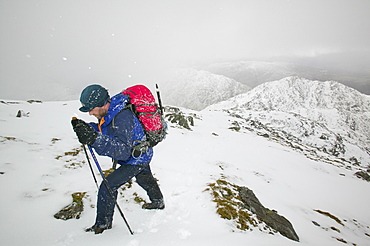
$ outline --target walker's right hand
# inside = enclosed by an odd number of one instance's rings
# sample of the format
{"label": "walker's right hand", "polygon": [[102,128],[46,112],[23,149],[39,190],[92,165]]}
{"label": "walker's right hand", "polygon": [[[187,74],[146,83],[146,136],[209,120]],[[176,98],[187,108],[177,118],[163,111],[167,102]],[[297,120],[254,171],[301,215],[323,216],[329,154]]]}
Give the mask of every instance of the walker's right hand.
{"label": "walker's right hand", "polygon": [[92,145],[95,141],[98,134],[92,126],[82,120],[78,119],[72,119],[71,123],[76,134],[78,138],[80,143],[83,144]]}

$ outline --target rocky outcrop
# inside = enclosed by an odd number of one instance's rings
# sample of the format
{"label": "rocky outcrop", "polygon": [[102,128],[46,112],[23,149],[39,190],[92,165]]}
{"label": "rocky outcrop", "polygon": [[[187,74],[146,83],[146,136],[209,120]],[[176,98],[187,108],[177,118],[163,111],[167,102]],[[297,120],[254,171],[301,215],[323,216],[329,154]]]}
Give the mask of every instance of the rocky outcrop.
{"label": "rocky outcrop", "polygon": [[180,128],[184,128],[190,130],[191,130],[191,127],[194,126],[194,119],[195,115],[192,115],[186,114],[176,107],[165,107],[165,118],[167,122],[172,123],[172,125],[175,125]]}
{"label": "rocky outcrop", "polygon": [[279,233],[288,238],[295,241],[299,241],[299,238],[294,229],[291,223],[284,217],[280,215],[275,211],[264,207],[260,202],[252,190],[251,190],[246,187],[240,187],[239,194],[246,207],[252,212],[257,215],[258,218],[272,228],[280,232]]}
{"label": "rocky outcrop", "polygon": [[354,175],[359,178],[364,180],[370,182],[370,176],[367,172],[363,171],[359,171],[354,174]]}
{"label": "rocky outcrop", "polygon": [[57,219],[67,220],[72,218],[79,219],[81,214],[82,213],[84,208],[83,202],[82,198],[83,199],[86,193],[87,192],[76,192],[72,194],[73,201],[72,202],[72,203],[62,209],[57,213],[53,216]]}
{"label": "rocky outcrop", "polygon": [[233,221],[232,225],[238,229],[244,231],[252,231],[256,228],[269,234],[274,234],[278,232],[282,235],[294,241],[299,241],[299,238],[292,225],[286,218],[280,215],[275,211],[264,207],[257,198],[253,191],[246,187],[236,185],[226,180],[224,176],[213,183],[208,184],[206,191],[210,191],[213,198],[212,201],[216,203],[216,213],[222,218],[228,220]]}

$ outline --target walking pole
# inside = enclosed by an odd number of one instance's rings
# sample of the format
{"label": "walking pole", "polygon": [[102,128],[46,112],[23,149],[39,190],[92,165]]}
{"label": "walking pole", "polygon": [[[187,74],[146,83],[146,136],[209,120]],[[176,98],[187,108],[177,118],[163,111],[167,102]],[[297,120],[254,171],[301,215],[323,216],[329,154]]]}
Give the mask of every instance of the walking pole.
{"label": "walking pole", "polygon": [[97,182],[97,180],[94,173],[90,160],[90,159],[87,152],[85,145],[83,145],[83,148],[88,162],[93,178],[98,189],[99,187],[99,186]]}
{"label": "walking pole", "polygon": [[161,113],[163,116],[163,109],[161,99],[159,90],[158,85],[157,83],[156,86],[156,91],[157,95],[160,108]]}
{"label": "walking pole", "polygon": [[89,149],[92,157],[93,158],[101,176],[105,185],[107,188],[110,194],[112,200],[115,201],[115,204],[118,209],[120,214],[124,221],[128,229],[132,236],[134,234],[129,225],[118,203],[115,197],[113,192],[109,186],[108,182],[105,177],[97,159],[95,155],[91,146],[88,146]]}

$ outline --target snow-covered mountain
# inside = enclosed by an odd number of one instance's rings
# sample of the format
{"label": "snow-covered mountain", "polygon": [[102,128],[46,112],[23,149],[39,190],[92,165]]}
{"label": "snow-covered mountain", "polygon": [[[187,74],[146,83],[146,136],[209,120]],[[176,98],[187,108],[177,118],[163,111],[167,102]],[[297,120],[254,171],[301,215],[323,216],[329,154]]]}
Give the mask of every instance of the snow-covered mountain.
{"label": "snow-covered mountain", "polygon": [[253,88],[263,83],[271,81],[279,80],[286,77],[293,76],[297,76],[313,80],[327,81],[328,80],[334,80],[356,89],[366,94],[370,94],[370,88],[369,71],[357,72],[346,71],[320,68],[288,62],[278,62],[256,61],[240,61],[236,62],[228,62],[211,64],[201,68],[212,73],[226,76]]}
{"label": "snow-covered mountain", "polygon": [[[112,228],[99,235],[84,232],[84,228],[92,225],[95,219],[97,191],[84,153],[70,125],[71,116],[76,116],[87,121],[95,119],[78,111],[79,101],[53,102],[28,102],[0,101],[0,194],[1,198],[0,223],[0,237],[3,245],[73,246],[116,245],[138,246],[187,245],[217,246],[226,245],[285,245],[368,245],[370,238],[370,198],[367,194],[369,183],[354,176],[355,170],[329,165],[322,159],[312,160],[286,146],[255,134],[242,126],[240,131],[234,122],[246,122],[235,114],[248,111],[224,105],[228,110],[204,110],[200,112],[183,109],[173,109],[168,112],[169,133],[166,139],[156,147],[151,167],[165,197],[166,209],[158,211],[145,211],[141,209],[141,202],[148,199],[145,193],[135,182],[120,189],[118,201],[135,235],[131,236],[118,212],[116,212]],[[271,209],[268,213],[278,213],[288,219],[299,236],[299,242],[293,241],[270,229],[262,222],[253,217],[246,217],[247,211],[239,210],[240,216],[224,219],[219,210],[238,205],[238,200],[224,200],[233,196],[236,187],[246,186],[254,192],[262,204]],[[61,220],[53,218],[55,213],[72,202],[71,194],[76,192],[86,193],[83,199],[84,209],[79,219]],[[265,120],[269,120],[273,113],[283,115],[280,126],[284,126],[288,116],[293,119],[295,114],[279,111],[250,111],[251,117],[266,115]],[[179,119],[192,119],[195,125],[187,129],[176,123],[175,112]],[[98,160],[104,171],[112,166],[110,158],[99,156]],[[246,102],[244,95],[239,97],[241,106]],[[243,227],[238,227],[243,216],[246,221]],[[16,117],[18,110],[23,110],[22,117]],[[224,202],[221,208],[216,201]],[[99,173],[94,169],[99,182]],[[267,123],[260,128],[271,126]],[[288,128],[283,127],[279,133]],[[228,186],[220,189],[221,185]]]}
{"label": "snow-covered mountain", "polygon": [[174,105],[195,110],[201,110],[208,106],[228,99],[234,96],[248,91],[250,88],[234,80],[221,75],[213,74],[207,71],[191,69],[179,69],[172,78],[167,81],[168,82],[161,87],[161,92],[163,95],[164,104]]}
{"label": "snow-covered mountain", "polygon": [[235,117],[234,126],[256,132],[261,135],[291,146],[302,151],[312,159],[322,158],[328,161],[346,166],[368,168],[370,164],[370,97],[337,82],[331,81],[321,82],[295,77],[288,77],[281,80],[265,83],[244,94],[239,95],[231,99],[209,107],[209,109],[221,109],[226,110]]}
{"label": "snow-covered mountain", "polygon": [[210,64],[203,69],[213,73],[223,75],[227,77],[232,78],[236,80],[253,88],[265,82],[272,81],[296,74],[292,68],[292,64],[288,63],[276,62],[250,61],[240,61],[236,62],[229,62]]}

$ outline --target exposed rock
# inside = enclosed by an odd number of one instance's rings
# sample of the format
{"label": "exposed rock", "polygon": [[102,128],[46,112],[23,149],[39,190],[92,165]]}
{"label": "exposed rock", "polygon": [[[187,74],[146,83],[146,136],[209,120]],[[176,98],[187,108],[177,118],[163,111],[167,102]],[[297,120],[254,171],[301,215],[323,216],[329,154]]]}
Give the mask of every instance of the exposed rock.
{"label": "exposed rock", "polygon": [[23,110],[18,110],[16,117],[20,118],[23,117],[29,117],[30,112],[25,113]]}
{"label": "exposed rock", "polygon": [[[219,179],[215,181],[217,182],[208,184],[208,188],[206,190],[210,190],[212,197],[213,195],[213,200],[216,204],[217,211],[215,212],[222,218],[228,220],[232,220],[237,229],[244,231],[248,230],[252,231],[254,227],[257,227],[259,223],[258,219],[249,211],[245,207],[242,202],[239,195],[239,191],[240,187],[227,181],[223,178]],[[269,228],[264,228],[263,231],[273,234],[272,230]]]}
{"label": "exposed rock", "polygon": [[[276,211],[265,208],[259,201],[251,189],[230,183],[223,177],[219,179],[215,181],[217,182],[208,184],[208,188],[206,190],[210,192],[213,197],[213,201],[216,203],[217,213],[221,218],[233,221],[233,225],[238,229],[245,231],[247,230],[251,231],[257,227],[262,231],[270,234],[274,234],[278,232],[282,235],[294,241],[299,241],[299,237],[294,230],[292,224],[285,218],[279,215]],[[265,225],[262,228],[261,225]]]}
{"label": "exposed rock", "polygon": [[260,202],[255,195],[252,190],[251,190],[246,187],[241,187],[239,191],[240,196],[242,200],[250,211],[256,214],[259,219],[263,221],[269,226],[274,229],[280,232],[284,236],[295,241],[299,241],[299,238],[294,229],[291,223],[284,217],[276,213],[277,212],[264,207]]}
{"label": "exposed rock", "polygon": [[42,101],[40,100],[36,100],[33,99],[26,101],[31,104],[34,103],[42,103]]}
{"label": "exposed rock", "polygon": [[315,211],[332,219],[338,223],[339,224],[343,226],[344,226],[343,222],[337,217],[326,211],[324,211],[316,209],[317,210],[313,210]]}
{"label": "exposed rock", "polygon": [[185,115],[180,109],[173,107],[166,107],[165,111],[170,113],[166,113],[165,117],[169,122],[177,125],[182,128],[187,128],[185,129],[191,130],[191,127],[189,126],[194,126],[194,120],[193,116],[189,115]]}
{"label": "exposed rock", "polygon": [[363,171],[359,171],[354,174],[354,175],[358,177],[359,178],[363,179],[369,182],[370,182],[370,176],[367,172]]}
{"label": "exposed rock", "polygon": [[51,144],[57,143],[55,142],[62,140],[58,138],[52,138],[51,142],[53,143]]}
{"label": "exposed rock", "polygon": [[312,221],[312,223],[316,226],[320,227],[320,224],[315,221]]}
{"label": "exposed rock", "polygon": [[73,202],[67,206],[65,207],[53,216],[57,219],[67,220],[72,218],[79,219],[81,214],[83,211],[84,207],[82,199],[83,199],[86,193],[87,192],[76,192],[72,194]]}

